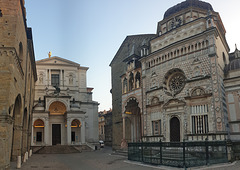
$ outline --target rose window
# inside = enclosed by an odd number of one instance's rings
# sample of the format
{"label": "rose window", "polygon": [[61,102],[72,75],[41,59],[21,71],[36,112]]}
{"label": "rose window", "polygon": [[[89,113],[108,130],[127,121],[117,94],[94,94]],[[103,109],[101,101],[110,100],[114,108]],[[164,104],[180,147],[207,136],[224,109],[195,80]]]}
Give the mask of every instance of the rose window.
{"label": "rose window", "polygon": [[170,78],[169,83],[169,87],[170,91],[175,92],[173,93],[177,93],[179,92],[184,88],[185,82],[185,78],[183,74],[178,74],[174,75]]}
{"label": "rose window", "polygon": [[165,74],[163,84],[163,89],[166,94],[170,96],[174,96],[181,92],[183,89],[186,83],[186,79],[185,75],[183,71],[177,68],[170,70]]}

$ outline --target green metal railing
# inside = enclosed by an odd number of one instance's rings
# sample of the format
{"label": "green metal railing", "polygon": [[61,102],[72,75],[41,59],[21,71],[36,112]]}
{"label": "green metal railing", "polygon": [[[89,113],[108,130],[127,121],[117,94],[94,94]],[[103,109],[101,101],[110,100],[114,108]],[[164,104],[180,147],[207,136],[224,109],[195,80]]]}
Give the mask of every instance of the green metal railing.
{"label": "green metal railing", "polygon": [[149,143],[151,142],[133,143],[128,143],[128,160],[137,161],[157,165],[162,165],[178,167],[184,168],[189,167],[208,165],[228,162],[227,151],[227,141],[209,141],[205,140],[207,141],[195,142],[157,142]]}

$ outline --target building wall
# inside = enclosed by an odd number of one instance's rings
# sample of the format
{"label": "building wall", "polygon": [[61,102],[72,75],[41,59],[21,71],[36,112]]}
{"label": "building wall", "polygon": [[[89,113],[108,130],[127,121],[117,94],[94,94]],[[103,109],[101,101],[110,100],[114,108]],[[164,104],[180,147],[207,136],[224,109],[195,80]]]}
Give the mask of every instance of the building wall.
{"label": "building wall", "polygon": [[226,72],[224,82],[225,87],[226,91],[226,96],[227,100],[226,100],[228,112],[229,113],[228,115],[230,134],[230,139],[234,141],[239,141],[240,139],[240,91],[240,79],[239,74],[240,76],[240,70],[239,66],[240,66],[239,50],[236,48],[235,52],[231,53],[231,57],[232,55],[233,57],[228,66],[227,69],[225,69]]}
{"label": "building wall", "polygon": [[26,36],[27,34],[32,35],[31,30],[26,27],[24,1],[15,0],[11,1],[4,0],[0,2],[2,14],[0,18],[0,27],[1,31],[0,36],[0,59],[1,63],[0,68],[0,84],[1,88],[0,93],[1,94],[0,101],[0,135],[0,169],[9,168],[11,160],[16,162],[17,156],[23,156],[30,148],[29,138],[31,134],[30,130],[29,122],[31,122],[31,109],[33,106],[33,99],[34,95],[32,95],[36,78],[34,53],[33,52],[32,38]]}
{"label": "building wall", "polygon": [[147,35],[128,36],[124,41],[115,56],[110,65],[111,66],[112,90],[111,88],[112,94],[112,125],[113,127],[112,132],[113,136],[112,141],[112,146],[114,150],[119,149],[120,149],[120,146],[123,135],[122,131],[123,129],[122,119],[122,115],[124,111],[122,109],[122,84],[121,79],[120,77],[125,73],[127,69],[127,65],[122,61],[130,55],[133,45],[133,41],[134,43],[135,49],[138,49],[145,38],[147,42],[150,38],[151,38],[155,36],[155,34],[146,35]]}

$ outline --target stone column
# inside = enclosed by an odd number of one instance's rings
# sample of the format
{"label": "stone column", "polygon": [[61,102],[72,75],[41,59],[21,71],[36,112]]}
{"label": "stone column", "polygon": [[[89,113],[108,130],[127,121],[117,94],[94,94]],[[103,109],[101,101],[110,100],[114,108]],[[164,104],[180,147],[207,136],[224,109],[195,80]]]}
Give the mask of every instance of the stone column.
{"label": "stone column", "polygon": [[49,117],[45,118],[45,122],[44,133],[44,141],[45,145],[50,145],[49,140],[49,118],[47,118]]}
{"label": "stone column", "polygon": [[71,145],[71,119],[69,118],[67,118],[67,144],[70,145]]}
{"label": "stone column", "polygon": [[85,142],[85,122],[83,119],[81,122],[81,143],[84,144]]}
{"label": "stone column", "polygon": [[62,86],[63,84],[62,74],[62,70],[60,70],[60,78],[59,76],[60,80],[59,78],[60,81],[59,84],[60,82],[59,86]]}
{"label": "stone column", "polygon": [[48,83],[50,87],[51,85],[51,69],[49,69],[49,76]]}
{"label": "stone column", "polygon": [[127,142],[125,138],[126,138],[125,134],[126,130],[125,124],[125,120],[126,118],[124,113],[123,116],[123,138],[121,142],[121,149],[126,149],[127,147]]}
{"label": "stone column", "polygon": [[126,130],[125,129],[125,115],[123,118],[123,138],[125,141],[125,134]]}
{"label": "stone column", "polygon": [[33,137],[34,139],[34,120],[32,123],[32,129],[31,140],[31,144],[32,146],[35,145],[34,142]]}

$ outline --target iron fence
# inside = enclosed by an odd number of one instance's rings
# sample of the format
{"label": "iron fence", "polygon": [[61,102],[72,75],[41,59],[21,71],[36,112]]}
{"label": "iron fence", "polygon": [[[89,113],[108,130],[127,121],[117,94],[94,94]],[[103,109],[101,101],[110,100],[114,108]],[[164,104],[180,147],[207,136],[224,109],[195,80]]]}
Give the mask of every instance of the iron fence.
{"label": "iron fence", "polygon": [[209,141],[205,140],[207,141],[195,142],[152,142],[132,143],[128,143],[128,160],[137,161],[157,165],[162,165],[178,167],[184,168],[189,167],[208,165],[228,162],[227,151],[227,141]]}

